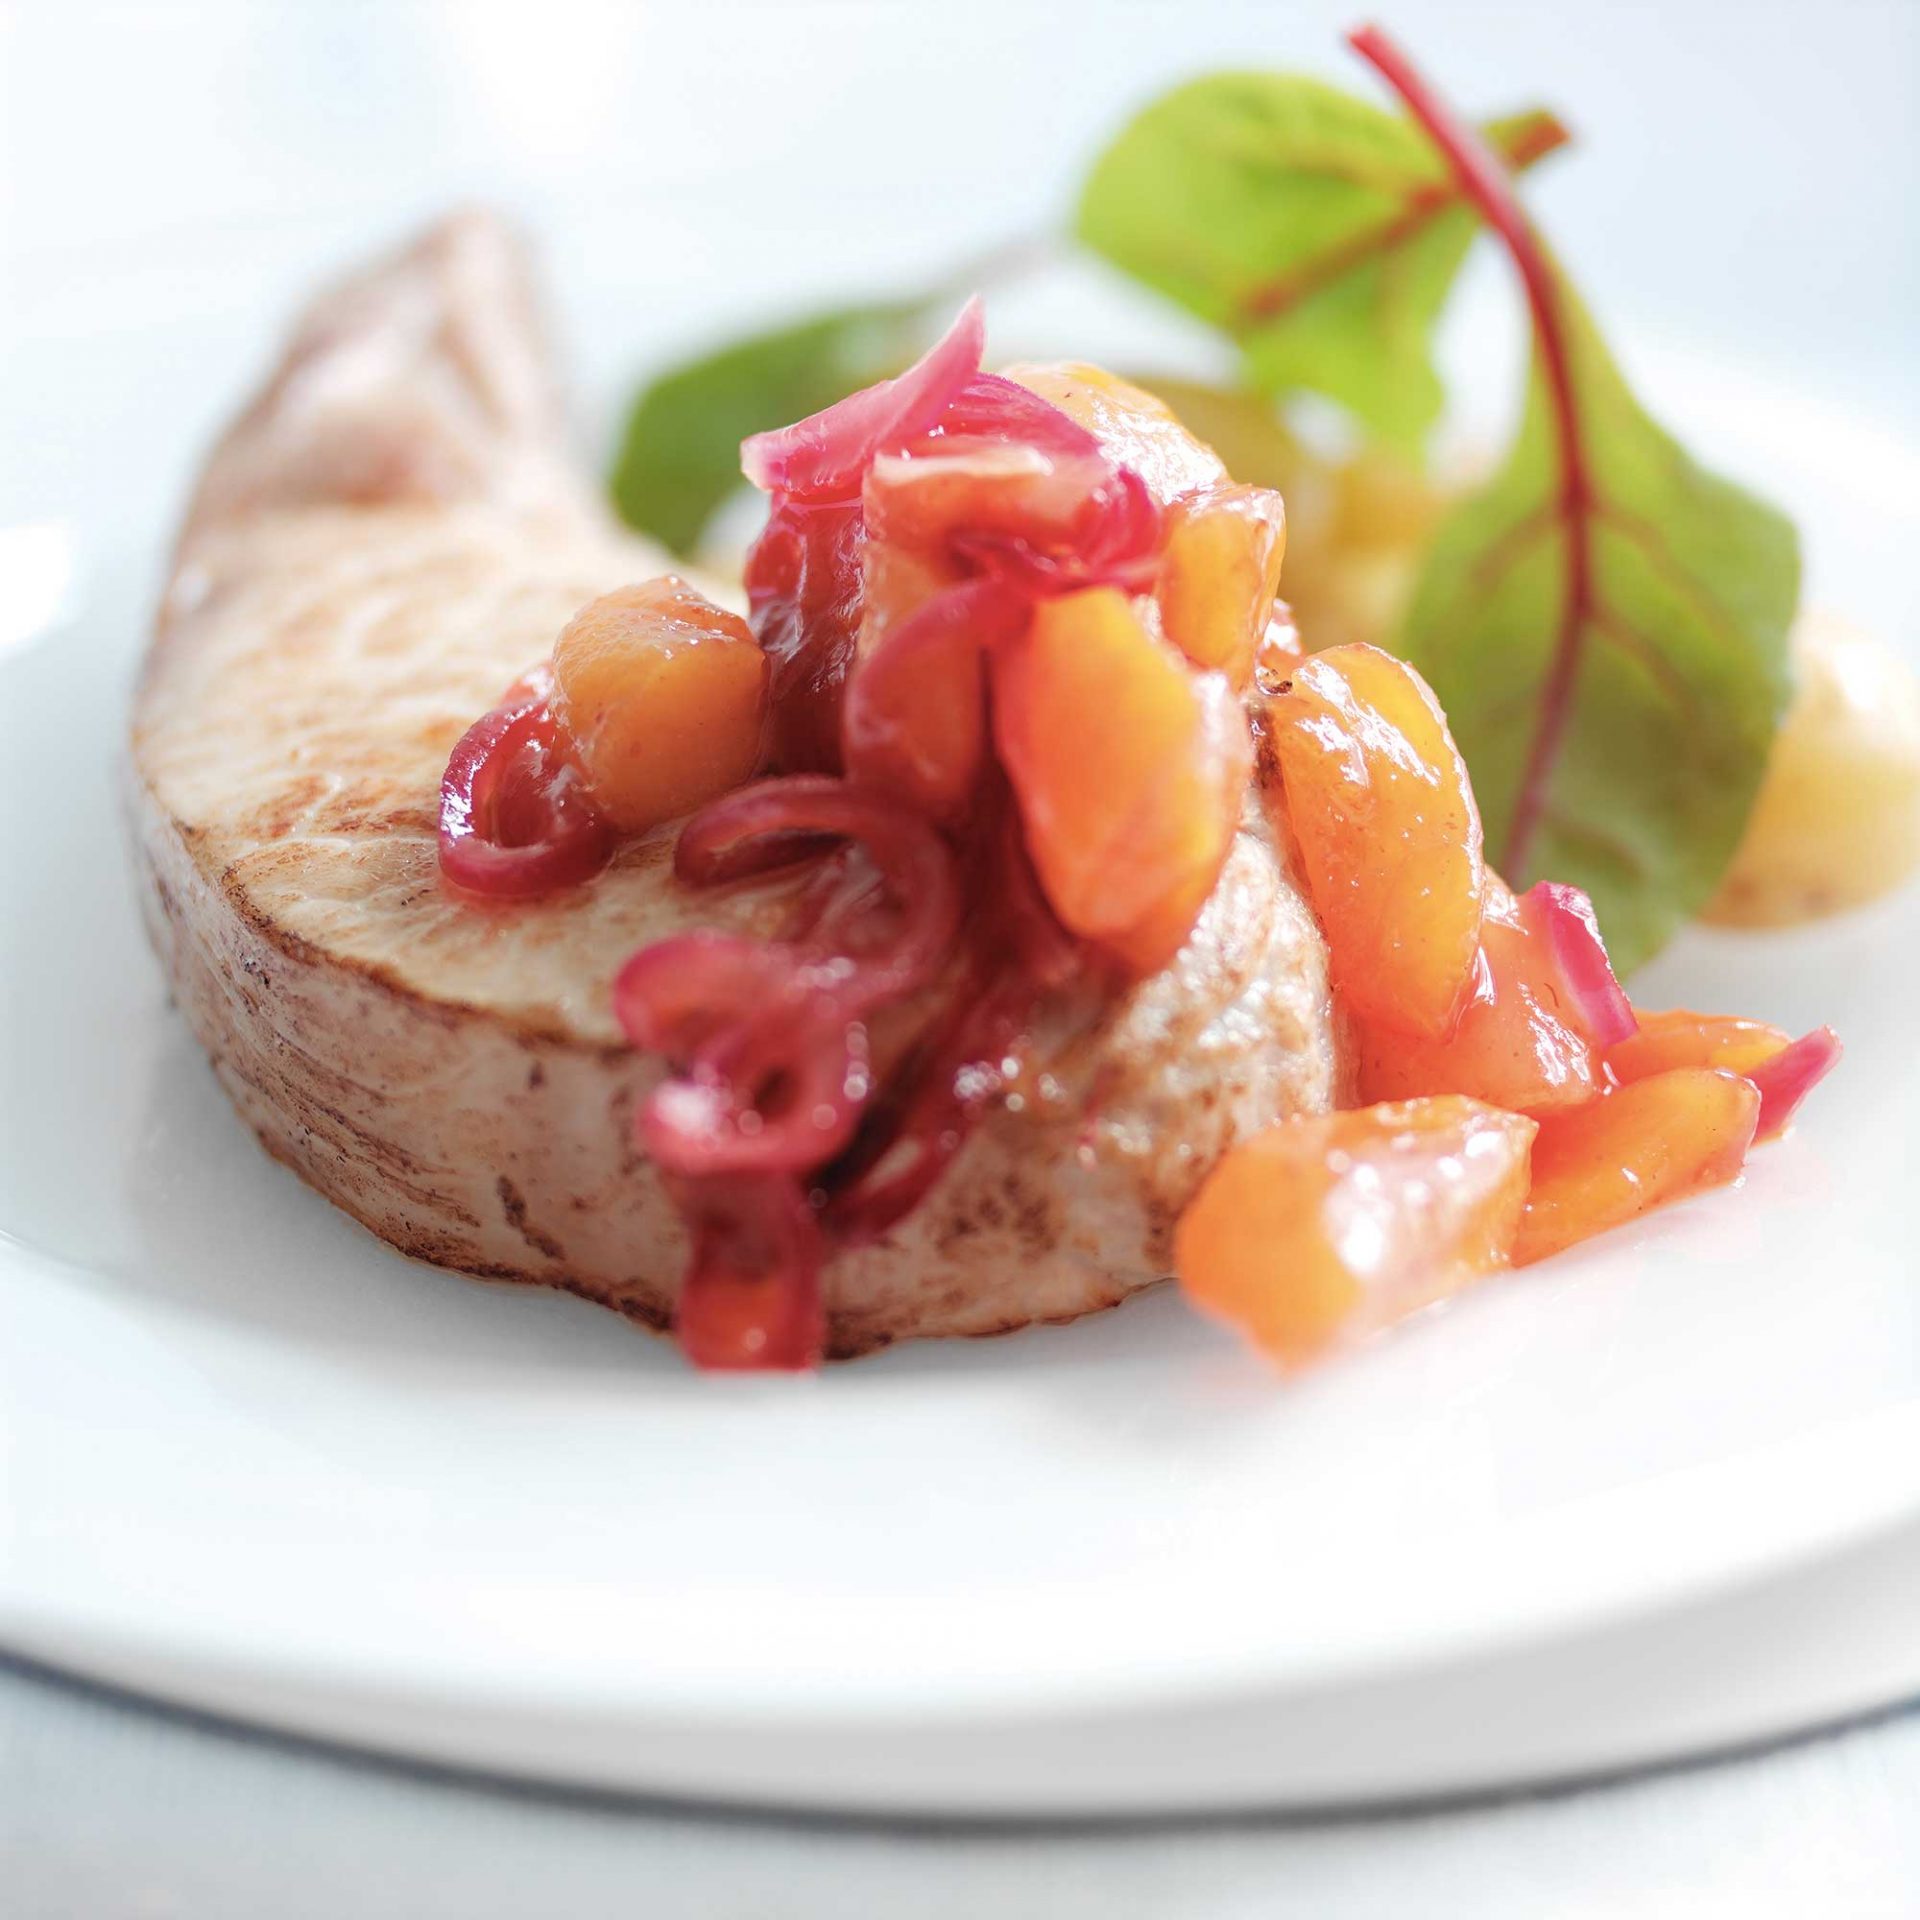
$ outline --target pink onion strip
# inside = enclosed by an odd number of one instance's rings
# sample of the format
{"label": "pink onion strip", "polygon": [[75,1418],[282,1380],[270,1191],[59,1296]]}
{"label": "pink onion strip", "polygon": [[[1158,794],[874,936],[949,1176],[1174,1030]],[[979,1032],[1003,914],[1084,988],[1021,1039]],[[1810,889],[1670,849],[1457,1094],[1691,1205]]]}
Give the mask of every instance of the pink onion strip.
{"label": "pink onion strip", "polygon": [[977,294],[967,302],[947,332],[917,363],[895,378],[872,385],[795,424],[749,437],[742,445],[741,460],[745,476],[760,489],[810,500],[843,497],[857,492],[868,465],[879,451],[932,429],[955,396],[978,374],[985,343],[984,307]]}
{"label": "pink onion strip", "polygon": [[1791,1043],[1758,1066],[1744,1071],[1744,1076],[1760,1091],[1761,1103],[1756,1130],[1756,1139],[1772,1139],[1784,1131],[1809,1093],[1836,1065],[1844,1049],[1833,1028],[1822,1025]]}
{"label": "pink onion strip", "polygon": [[971,439],[1026,446],[1053,457],[1101,454],[1099,438],[1058,407],[1017,382],[993,373],[978,373],[957,392],[925,439],[912,444],[905,450],[914,454],[941,452],[943,441]]}
{"label": "pink onion strip", "polygon": [[1522,908],[1547,940],[1577,1024],[1591,1043],[1603,1049],[1624,1040],[1638,1030],[1638,1021],[1628,997],[1614,973],[1601,936],[1590,898],[1580,889],[1563,883],[1539,882],[1522,897]]}

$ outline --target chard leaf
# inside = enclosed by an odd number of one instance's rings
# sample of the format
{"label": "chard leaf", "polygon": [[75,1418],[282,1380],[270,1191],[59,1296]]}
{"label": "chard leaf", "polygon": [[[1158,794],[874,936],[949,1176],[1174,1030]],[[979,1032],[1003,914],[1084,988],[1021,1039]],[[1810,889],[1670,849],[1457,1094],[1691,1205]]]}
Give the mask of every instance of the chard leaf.
{"label": "chard leaf", "polygon": [[[1229,72],[1189,82],[1151,104],[1130,122],[1097,161],[1078,206],[1077,235],[1110,262],[1231,335],[1240,345],[1247,379],[1270,395],[1302,387],[1329,396],[1403,451],[1415,451],[1440,410],[1444,393],[1430,356],[1433,327],[1479,223],[1441,156],[1413,122],[1303,76]],[[1488,123],[1485,136],[1509,167],[1525,168],[1564,144],[1569,136],[1553,114],[1537,110]]]}
{"label": "chard leaf", "polygon": [[850,392],[896,373],[912,361],[942,296],[927,299],[851,306],[766,331],[669,370],[644,389],[633,406],[610,485],[615,505],[626,522],[683,556],[693,550],[718,507],[742,484],[739,443],[753,433],[790,423],[829,406]]}
{"label": "chard leaf", "polygon": [[[1441,524],[1414,593],[1400,647],[1434,685],[1471,772],[1493,859],[1517,888],[1543,875],[1576,883],[1591,893],[1614,960],[1623,972],[1645,960],[1712,894],[1744,827],[1790,687],[1786,637],[1799,590],[1798,545],[1792,524],[1771,507],[1698,465],[1637,403],[1577,295],[1555,275],[1559,327],[1586,482],[1571,500],[1564,485],[1561,419],[1538,349],[1522,426],[1502,472]],[[1581,539],[1588,549],[1584,581],[1574,552]]]}

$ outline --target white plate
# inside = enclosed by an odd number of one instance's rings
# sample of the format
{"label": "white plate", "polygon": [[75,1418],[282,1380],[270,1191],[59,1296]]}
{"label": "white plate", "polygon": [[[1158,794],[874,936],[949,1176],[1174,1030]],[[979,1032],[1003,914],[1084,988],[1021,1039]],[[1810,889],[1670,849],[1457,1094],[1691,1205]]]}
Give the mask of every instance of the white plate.
{"label": "white plate", "polygon": [[[83,520],[13,536],[0,681],[0,1374],[5,1391],[0,1642],[45,1661],[265,1722],[448,1761],[603,1784],[830,1806],[1021,1814],[1404,1796],[1620,1764],[1762,1734],[1920,1689],[1920,1639],[1908,1610],[1806,1645],[1807,1581],[1920,1520],[1919,1014],[1912,980],[1920,894],[1810,932],[1760,939],[1692,934],[1638,983],[1640,996],[1838,1025],[1851,1050],[1794,1139],[1760,1154],[1746,1183],[1452,1307],[1306,1384],[1284,1389],[1166,1292],[1080,1326],[888,1354],[807,1382],[696,1379],[665,1346],[571,1299],[476,1285],[399,1259],[265,1160],[230,1112],[165,997],[129,904],[113,769],[156,534],[102,486]],[[1701,360],[1637,358],[1654,403],[1730,468],[1764,474],[1810,529],[1817,591],[1912,641],[1920,462],[1879,435]],[[69,537],[83,573],[60,604]]]}

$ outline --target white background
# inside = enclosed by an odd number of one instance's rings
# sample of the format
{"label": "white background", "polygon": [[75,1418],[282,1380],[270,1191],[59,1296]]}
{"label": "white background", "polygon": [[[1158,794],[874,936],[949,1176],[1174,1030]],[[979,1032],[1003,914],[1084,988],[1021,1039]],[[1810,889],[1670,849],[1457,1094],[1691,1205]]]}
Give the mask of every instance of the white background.
{"label": "white background", "polygon": [[[104,449],[160,514],[230,394],[170,391],[166,368],[184,340],[222,342],[240,370],[266,352],[291,303],[319,272],[462,198],[499,201],[559,240],[547,262],[586,389],[611,396],[629,372],[737,322],[853,291],[913,289],[986,248],[1059,219],[1093,147],[1127,109],[1178,77],[1222,65],[1309,66],[1366,92],[1371,73],[1337,43],[1354,7],[1296,0],[1073,5],[977,0],[872,5],[442,0],[260,0],[252,5],[123,6],[44,0],[0,10],[0,293],[7,319],[6,425],[36,456],[32,498],[0,500],[9,517],[83,507]],[[1537,171],[1528,194],[1601,316],[1623,342],[1649,330],[1783,369],[1812,391],[1904,428],[1920,425],[1920,112],[1920,10],[1906,0],[1401,1],[1385,17],[1463,107],[1490,112],[1541,99],[1563,112],[1582,144]],[[101,341],[100,383],[79,393],[36,380],[36,350]],[[133,326],[146,344],[134,372],[115,348]]]}
{"label": "white background", "polygon": [[[590,394],[611,398],[631,372],[724,326],[851,290],[912,288],[968,254],[1058,217],[1092,141],[1129,105],[1180,74],[1226,63],[1309,66],[1369,86],[1335,41],[1347,11],[1322,5],[1004,6],[301,4],[116,8],[49,1],[0,12],[0,429],[7,437],[0,526],[80,517],[111,487],[158,544],[199,443],[233,396],[169,380],[174,363],[230,357],[235,389],[312,277],[457,198],[496,198],[563,239],[550,257],[557,305]],[[0,1679],[0,1902],[19,1915],[590,1912],[900,1914],[1608,1913],[1910,1912],[1920,1899],[1912,1810],[1920,1798],[1920,1734],[1911,1718],[1761,1761],[1512,1809],[1357,1827],[1236,1826],[1108,1839],[944,1840],[582,1808],[401,1778],[203,1732],[13,1676]],[[1920,430],[1920,7],[1909,4],[1398,4],[1386,18],[1465,107],[1551,102],[1583,141],[1538,174],[1531,199],[1600,312],[1624,343],[1659,334],[1766,366],[1909,437]],[[1480,263],[1469,313],[1500,311],[1494,263]],[[604,438],[613,416],[602,404],[582,424]]]}

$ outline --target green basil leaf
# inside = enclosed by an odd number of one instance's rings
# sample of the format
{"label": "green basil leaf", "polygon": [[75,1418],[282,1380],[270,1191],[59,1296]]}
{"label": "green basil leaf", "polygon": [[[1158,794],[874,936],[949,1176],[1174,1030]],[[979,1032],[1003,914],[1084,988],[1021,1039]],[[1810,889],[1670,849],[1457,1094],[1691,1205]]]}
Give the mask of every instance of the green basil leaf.
{"label": "green basil leaf", "polygon": [[[1558,425],[1537,355],[1523,423],[1503,471],[1441,524],[1414,592],[1399,646],[1435,687],[1471,771],[1495,865],[1510,857],[1517,832],[1527,845],[1508,880],[1520,888],[1541,875],[1574,882],[1590,892],[1616,964],[1623,971],[1647,959],[1711,894],[1731,857],[1758,788],[1789,687],[1787,636],[1800,585],[1797,535],[1784,515],[1698,465],[1636,402],[1578,297],[1557,279],[1572,394],[1584,445],[1589,504],[1573,513],[1561,487]],[[1573,668],[1568,706],[1555,716],[1549,681],[1564,628]],[[1576,522],[1585,521],[1591,576],[1585,599],[1572,591],[1570,559]],[[1550,748],[1530,795],[1528,769]]]}
{"label": "green basil leaf", "polygon": [[790,423],[832,404],[852,391],[898,372],[913,360],[943,295],[920,300],[850,306],[746,338],[660,375],[641,393],[633,407],[610,485],[615,505],[625,521],[683,556],[695,547],[713,515],[741,482],[739,443],[751,434]]}
{"label": "green basil leaf", "polygon": [[[1440,410],[1444,393],[1430,357],[1433,327],[1478,225],[1435,148],[1411,121],[1303,76],[1228,73],[1195,80],[1164,96],[1134,118],[1097,160],[1076,215],[1078,237],[1112,263],[1238,340],[1248,380],[1271,395],[1303,387],[1340,401],[1377,434],[1408,450],[1416,448]],[[1551,113],[1535,111],[1488,123],[1486,136],[1513,167],[1526,167],[1565,143],[1568,134]]]}

